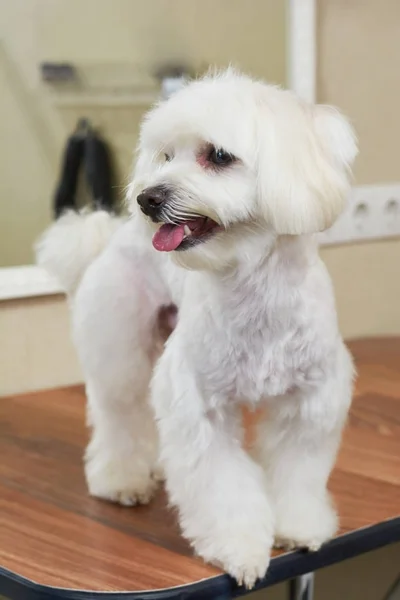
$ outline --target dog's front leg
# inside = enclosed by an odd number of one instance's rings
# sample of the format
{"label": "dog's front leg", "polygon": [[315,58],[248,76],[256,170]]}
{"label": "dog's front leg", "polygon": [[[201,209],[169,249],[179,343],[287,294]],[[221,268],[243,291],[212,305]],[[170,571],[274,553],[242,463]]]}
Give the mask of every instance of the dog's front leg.
{"label": "dog's front leg", "polygon": [[353,370],[351,361],[345,350],[339,356],[337,372],[331,374],[323,381],[307,390],[300,390],[285,397],[271,399],[268,412],[259,423],[255,451],[253,455],[265,469],[275,516],[275,545],[289,548],[300,547],[316,550],[335,534],[338,522],[336,512],[327,489],[328,478],[334,464],[351,398]]}
{"label": "dog's front leg", "polygon": [[152,400],[160,433],[161,459],[164,468],[170,501],[178,508],[181,528],[184,536],[190,541],[196,552],[207,561],[222,567],[239,582],[251,588],[257,579],[264,576],[269,563],[274,527],[262,469],[242,450],[240,418],[235,408],[213,398],[214,402],[204,398],[197,384],[196,375],[181,357],[178,362],[173,355],[172,343],[160,360],[152,385]]}

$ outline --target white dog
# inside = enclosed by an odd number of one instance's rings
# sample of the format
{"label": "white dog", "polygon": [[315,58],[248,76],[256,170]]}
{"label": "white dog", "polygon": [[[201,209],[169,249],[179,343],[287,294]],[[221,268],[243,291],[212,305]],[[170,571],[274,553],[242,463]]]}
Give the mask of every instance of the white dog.
{"label": "white dog", "polygon": [[[353,364],[339,334],[330,280],[317,252],[315,233],[330,226],[343,208],[349,187],[349,168],[357,152],[353,129],[335,109],[304,103],[293,94],[229,71],[190,84],[150,112],[143,122],[136,170],[129,191],[131,218],[116,231],[103,253],[82,273],[117,225],[107,213],[66,214],[45,234],[39,246],[39,262],[57,275],[68,289],[72,302],[74,336],[85,376],[92,436],[86,455],[86,473],[90,494],[129,505],[150,500],[159,472],[159,451],[171,503],[178,508],[182,531],[200,557],[220,566],[249,588],[266,572],[273,543],[316,549],[336,532],[337,518],[326,488],[351,400]],[[251,456],[243,449],[240,406],[267,407],[267,416],[259,423],[257,437]],[[173,319],[170,305],[179,306],[178,324],[164,347],[161,321]]]}

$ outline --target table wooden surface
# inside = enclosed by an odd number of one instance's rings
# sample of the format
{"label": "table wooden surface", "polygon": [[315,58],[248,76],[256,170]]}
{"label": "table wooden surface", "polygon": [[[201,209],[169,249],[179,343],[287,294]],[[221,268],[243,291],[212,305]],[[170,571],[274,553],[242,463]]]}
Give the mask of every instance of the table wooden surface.
{"label": "table wooden surface", "polygon": [[[242,592],[229,577],[193,556],[188,544],[180,537],[174,513],[167,509],[163,491],[146,507],[124,508],[89,498],[83,477],[82,454],[87,438],[84,422],[84,396],[82,388],[76,387],[0,399],[0,592],[15,598],[121,598],[230,598]],[[298,552],[275,554],[267,576],[258,586],[262,587],[400,540],[400,338],[357,341],[350,344],[359,372],[354,401],[339,457],[329,484],[340,512],[341,526],[339,536],[316,553]]]}

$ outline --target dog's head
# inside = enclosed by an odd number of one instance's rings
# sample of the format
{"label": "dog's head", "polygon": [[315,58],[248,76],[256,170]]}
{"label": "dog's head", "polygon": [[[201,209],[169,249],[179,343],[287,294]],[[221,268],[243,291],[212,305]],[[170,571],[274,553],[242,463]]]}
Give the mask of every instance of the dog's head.
{"label": "dog's head", "polygon": [[349,168],[357,153],[356,141],[351,127],[337,111],[329,107],[307,104],[290,92],[254,81],[230,70],[192,83],[150,112],[143,122],[135,175],[130,190],[132,211],[138,204],[145,217],[154,227],[153,245],[157,250],[172,252],[177,263],[190,268],[218,268],[237,259],[242,244],[255,236],[297,235],[322,231],[330,226],[343,209],[349,186]]}

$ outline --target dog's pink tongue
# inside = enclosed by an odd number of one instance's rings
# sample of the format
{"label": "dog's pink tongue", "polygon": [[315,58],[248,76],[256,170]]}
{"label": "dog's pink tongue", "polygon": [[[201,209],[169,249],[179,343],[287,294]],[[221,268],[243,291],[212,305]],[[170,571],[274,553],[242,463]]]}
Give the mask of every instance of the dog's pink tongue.
{"label": "dog's pink tongue", "polygon": [[181,243],[183,239],[185,234],[184,229],[184,225],[179,225],[164,224],[160,228],[154,235],[152,240],[153,246],[156,250],[165,252],[169,252],[175,250]]}

